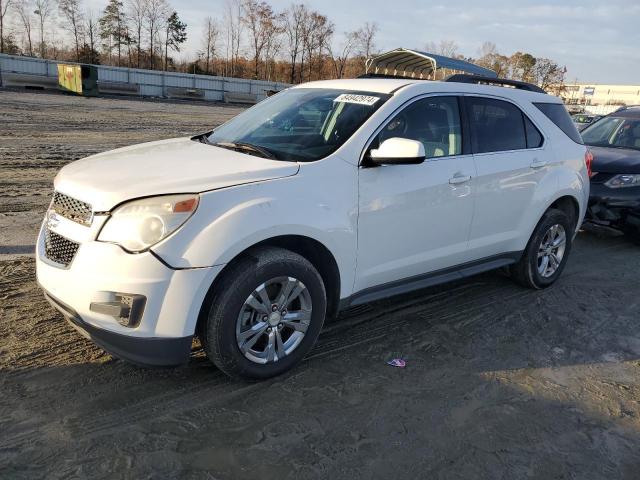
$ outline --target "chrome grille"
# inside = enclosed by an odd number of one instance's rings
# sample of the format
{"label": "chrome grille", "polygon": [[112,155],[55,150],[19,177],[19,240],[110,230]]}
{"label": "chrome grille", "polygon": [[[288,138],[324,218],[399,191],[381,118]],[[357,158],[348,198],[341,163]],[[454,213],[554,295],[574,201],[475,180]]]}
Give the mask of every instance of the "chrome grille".
{"label": "chrome grille", "polygon": [[79,247],[79,244],[51,231],[45,228],[44,243],[45,256],[51,261],[66,267],[71,263]]}
{"label": "chrome grille", "polygon": [[58,214],[72,221],[88,226],[90,226],[92,221],[92,209],[91,205],[56,191],[54,194],[51,208]]}

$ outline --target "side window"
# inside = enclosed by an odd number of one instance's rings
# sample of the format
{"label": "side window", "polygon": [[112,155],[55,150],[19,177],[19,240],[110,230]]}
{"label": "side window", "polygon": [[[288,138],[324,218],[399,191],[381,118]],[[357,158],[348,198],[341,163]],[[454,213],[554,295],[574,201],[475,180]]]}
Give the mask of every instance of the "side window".
{"label": "side window", "polygon": [[572,140],[578,144],[582,144],[584,143],[581,136],[563,104],[559,103],[534,103],[535,106],[541,111],[559,128]]}
{"label": "side window", "polygon": [[538,148],[542,146],[543,142],[543,138],[541,134],[537,128],[533,124],[526,115],[523,115],[524,120],[525,124],[527,148]]}
{"label": "side window", "polygon": [[372,145],[375,149],[385,140],[396,137],[405,138],[419,141],[423,143],[427,158],[441,157],[445,156],[458,155],[462,153],[462,139],[459,106],[457,97],[450,97],[439,96],[423,98],[410,104],[394,117],[382,130]]}
{"label": "side window", "polygon": [[477,97],[465,97],[472,134],[472,148],[474,153],[482,153],[524,149],[527,149],[527,138],[522,113],[519,108],[508,102],[494,99]]}

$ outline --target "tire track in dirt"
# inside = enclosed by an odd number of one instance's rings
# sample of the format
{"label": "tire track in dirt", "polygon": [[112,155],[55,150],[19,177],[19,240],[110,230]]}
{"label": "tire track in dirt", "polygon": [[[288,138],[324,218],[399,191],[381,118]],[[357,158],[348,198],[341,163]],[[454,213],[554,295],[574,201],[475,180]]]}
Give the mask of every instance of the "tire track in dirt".
{"label": "tire track in dirt", "polygon": [[[335,327],[329,332],[323,331],[316,346],[305,359],[305,363],[336,355],[360,345],[373,343],[389,335],[390,326],[387,319],[398,312],[403,312],[403,320],[394,320],[392,329],[401,330],[409,325],[409,321],[404,319],[428,311],[430,318],[435,321],[428,326],[433,327],[439,323],[448,323],[452,320],[464,318],[471,312],[484,309],[494,304],[500,293],[500,288],[487,291],[487,285],[480,283],[460,285],[448,299],[445,293],[435,294],[436,300],[432,303],[431,296],[423,297],[412,294],[413,298],[402,301],[387,301],[388,305],[374,305],[367,313],[351,318],[341,318],[339,327]],[[224,377],[216,376],[215,380],[204,382],[187,389],[152,397],[134,405],[129,405],[85,421],[75,435],[103,435],[118,429],[123,423],[129,424],[157,418],[159,413],[164,417],[174,415],[179,412],[184,412],[184,397],[189,396],[189,410],[227,404],[241,391],[245,391],[247,387],[241,383],[236,388],[226,388],[234,384]],[[466,302],[458,304],[456,315],[443,315],[450,307],[450,303],[466,297]],[[501,299],[512,300],[526,296],[527,292],[521,291]],[[426,328],[417,338],[430,335],[431,328]]]}
{"label": "tire track in dirt", "polygon": [[[410,317],[418,317],[421,322],[427,322],[427,327],[414,334],[409,345],[419,344],[432,335],[433,328],[445,324],[460,335],[470,337],[489,327],[495,322],[503,321],[499,317],[489,318],[478,313],[489,311],[499,303],[517,302],[533,295],[546,295],[511,286],[509,282],[500,282],[497,286],[494,282],[474,281],[451,286],[445,290],[427,295],[416,293],[366,306],[364,313],[343,316],[337,321],[331,322],[320,337],[319,342],[304,362],[315,361],[353,348],[357,346],[378,341],[389,335],[390,326],[387,319],[402,312],[402,320],[394,320],[393,330],[403,330],[410,326]],[[134,423],[157,417],[160,412],[164,416],[171,415],[184,409],[183,399],[188,396],[194,409],[219,402],[227,402],[226,397],[235,393],[226,389],[230,381],[217,372],[213,379],[188,387],[148,398],[143,401],[98,415],[76,428],[72,422],[67,426],[78,435],[102,435],[118,429],[120,425]],[[51,319],[44,319],[43,322],[56,322],[49,329],[53,335],[69,339],[58,345],[56,349],[20,357],[20,368],[30,368],[37,365],[58,364],[76,360],[76,356],[82,358],[87,348],[71,335],[69,326],[55,313]],[[13,441],[29,443],[33,437],[27,436]],[[569,293],[573,294],[580,287],[573,287]],[[510,292],[505,295],[505,284]],[[223,395],[219,392],[220,388],[226,391]],[[452,311],[451,305],[457,306]]]}

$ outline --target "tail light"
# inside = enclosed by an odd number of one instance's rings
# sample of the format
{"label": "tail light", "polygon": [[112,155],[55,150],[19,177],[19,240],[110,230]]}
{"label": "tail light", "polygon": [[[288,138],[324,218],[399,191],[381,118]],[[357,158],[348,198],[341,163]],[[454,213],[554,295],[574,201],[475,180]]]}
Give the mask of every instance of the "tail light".
{"label": "tail light", "polygon": [[592,175],[592,169],[593,155],[591,151],[587,149],[584,157],[585,163],[587,170],[589,179]]}

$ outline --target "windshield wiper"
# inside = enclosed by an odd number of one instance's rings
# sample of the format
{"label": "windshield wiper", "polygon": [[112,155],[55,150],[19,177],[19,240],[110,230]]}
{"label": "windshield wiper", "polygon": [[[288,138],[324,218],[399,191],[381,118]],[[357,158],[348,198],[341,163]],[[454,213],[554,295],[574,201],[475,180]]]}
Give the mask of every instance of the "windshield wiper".
{"label": "windshield wiper", "polygon": [[270,159],[277,159],[275,155],[270,151],[263,147],[247,143],[241,142],[217,142],[212,145],[216,146],[242,152],[252,153],[265,158]]}

